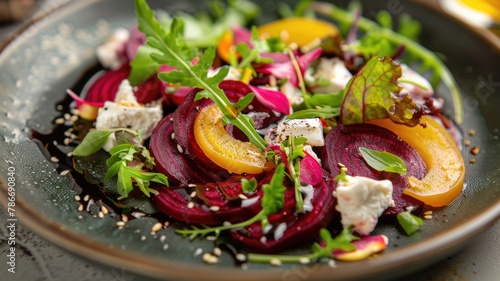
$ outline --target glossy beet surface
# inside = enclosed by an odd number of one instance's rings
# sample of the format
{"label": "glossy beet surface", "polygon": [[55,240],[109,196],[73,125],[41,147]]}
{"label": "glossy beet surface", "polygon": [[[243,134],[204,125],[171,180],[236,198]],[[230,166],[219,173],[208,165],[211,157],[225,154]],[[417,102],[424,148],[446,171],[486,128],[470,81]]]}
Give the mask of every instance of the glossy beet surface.
{"label": "glossy beet surface", "polygon": [[[325,139],[325,146],[322,151],[322,159],[326,170],[330,171],[333,175],[337,175],[340,171],[339,163],[347,166],[347,174],[354,176],[364,176],[378,180],[387,179],[393,183],[393,196],[395,203],[395,207],[387,209],[385,214],[394,215],[405,210],[409,207],[415,210],[420,210],[424,204],[416,200],[401,193],[408,185],[407,177],[412,176],[420,179],[426,175],[426,165],[420,156],[413,148],[403,141],[395,134],[388,130],[379,126],[368,124],[354,124],[352,125],[338,125],[329,132]],[[402,175],[388,172],[378,171],[370,167],[364,159],[359,151],[359,147],[364,147],[379,151],[385,151],[393,154],[399,157],[405,162],[407,169],[407,175]]]}

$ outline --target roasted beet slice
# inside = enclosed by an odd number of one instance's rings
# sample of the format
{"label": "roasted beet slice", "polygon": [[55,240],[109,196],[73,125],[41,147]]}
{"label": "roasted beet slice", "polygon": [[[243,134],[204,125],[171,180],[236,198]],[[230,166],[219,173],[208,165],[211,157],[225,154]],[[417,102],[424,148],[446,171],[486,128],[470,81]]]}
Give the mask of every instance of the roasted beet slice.
{"label": "roasted beet slice", "polygon": [[[388,179],[392,181],[393,185],[393,197],[396,206],[387,209],[384,214],[389,215],[393,215],[411,208],[414,210],[420,210],[423,205],[420,201],[405,195],[401,192],[408,186],[408,177],[413,176],[419,179],[423,178],[426,173],[426,165],[418,153],[414,149],[392,132],[382,127],[370,124],[354,124],[350,125],[339,125],[333,128],[328,134],[325,139],[325,145],[322,150],[322,160],[325,169],[332,173],[333,177],[340,172],[339,163],[346,165],[348,174],[354,176],[363,176],[378,180]],[[357,148],[364,147],[375,150],[389,152],[398,156],[406,163],[408,173],[404,176],[399,174],[386,172],[380,172],[370,167],[363,158]]]}
{"label": "roasted beet slice", "polygon": [[171,185],[184,185],[192,183],[200,183],[214,181],[220,181],[228,178],[229,174],[225,171],[221,170],[213,170],[209,169],[201,163],[196,162],[179,150],[174,131],[174,125],[172,113],[161,120],[157,125],[153,131],[150,140],[150,151],[155,160],[157,170],[167,176]]}
{"label": "roasted beet slice", "polygon": [[[130,65],[125,64],[117,70],[107,70],[94,81],[90,87],[85,98],[86,100],[96,102],[113,101],[120,85],[123,80],[128,78],[130,71]],[[139,103],[146,104],[161,98],[163,89],[161,82],[158,77],[154,75],[139,85],[135,95]]]}
{"label": "roasted beet slice", "polygon": [[[158,189],[159,194],[154,197],[154,201],[156,205],[162,212],[179,221],[192,224],[215,225],[221,225],[224,221],[233,222],[239,222],[250,218],[259,212],[261,207],[262,190],[259,188],[264,184],[270,182],[272,174],[271,172],[258,182],[259,189],[253,194],[247,196],[250,203],[244,204],[241,199],[229,201],[221,196],[222,192],[216,189],[222,185],[227,184],[227,182],[215,183],[211,183],[207,184],[208,188],[205,193],[197,195],[204,198],[193,197],[189,196],[194,189],[189,186],[162,188]],[[218,210],[209,209],[212,206],[218,206]],[[214,204],[208,206],[207,202]],[[195,189],[205,188],[200,186]]]}
{"label": "roasted beet slice", "polygon": [[[260,222],[255,223],[241,230],[236,230],[231,232],[231,236],[232,240],[249,248],[252,250],[264,253],[268,253],[280,251],[299,244],[314,240],[318,235],[320,229],[328,226],[336,214],[334,207],[336,203],[336,199],[331,195],[334,188],[334,183],[333,179],[328,179],[315,186],[312,201],[313,209],[309,212],[299,214],[295,214],[289,206],[295,206],[294,194],[291,186],[285,194],[285,208],[279,213],[269,217],[270,222],[274,229],[269,233],[264,236]],[[279,234],[275,237],[276,230]]]}

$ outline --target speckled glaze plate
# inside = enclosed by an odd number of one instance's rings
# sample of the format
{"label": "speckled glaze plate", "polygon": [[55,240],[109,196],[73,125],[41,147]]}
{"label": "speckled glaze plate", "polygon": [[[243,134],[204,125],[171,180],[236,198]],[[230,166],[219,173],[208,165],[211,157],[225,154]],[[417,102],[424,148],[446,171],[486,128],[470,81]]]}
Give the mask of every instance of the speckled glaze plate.
{"label": "speckled glaze plate", "polygon": [[[427,221],[420,231],[410,237],[403,236],[395,226],[382,226],[380,232],[386,233],[390,240],[389,248],[376,258],[354,263],[337,262],[334,268],[325,264],[305,266],[289,265],[278,267],[250,264],[243,269],[236,266],[233,257],[224,252],[218,265],[206,265],[194,251],[199,248],[206,252],[214,250],[212,242],[197,240],[191,242],[175,234],[172,225],[152,236],[151,227],[157,222],[151,218],[130,221],[123,229],[116,228],[116,220],[109,215],[98,219],[95,211],[79,212],[75,196],[79,191],[73,187],[67,175],[61,175],[61,164],[50,161],[31,139],[32,131],[47,133],[53,128],[53,120],[59,113],[54,105],[65,97],[65,90],[73,86],[89,67],[96,64],[94,49],[115,27],[127,27],[134,22],[133,2],[118,0],[87,1],[74,1],[33,21],[3,47],[0,56],[0,156],[0,204],[7,209],[9,198],[15,197],[15,217],[33,231],[60,247],[94,261],[149,276],[171,280],[300,280],[328,280],[390,279],[419,270],[458,250],[468,241],[498,219],[500,212],[500,124],[500,45],[497,39],[483,32],[476,31],[428,6],[408,1],[363,1],[366,16],[371,17],[376,11],[387,10],[395,16],[402,13],[410,14],[423,23],[422,41],[425,46],[446,56],[446,62],[458,82],[463,96],[465,117],[461,128],[472,145],[481,148],[478,155],[469,154],[470,147],[464,148],[463,154],[467,167],[466,184],[463,192],[449,207],[434,211],[432,220]],[[169,1],[149,1],[153,8],[162,8],[168,11],[199,9],[199,0]],[[270,20],[276,8],[274,1],[258,1]],[[9,176],[15,177],[15,196],[8,195]],[[437,91],[450,104],[444,87]],[[470,137],[467,132],[472,129],[476,133]],[[451,109],[447,108],[446,113],[452,115]],[[475,163],[468,163],[474,157]]]}

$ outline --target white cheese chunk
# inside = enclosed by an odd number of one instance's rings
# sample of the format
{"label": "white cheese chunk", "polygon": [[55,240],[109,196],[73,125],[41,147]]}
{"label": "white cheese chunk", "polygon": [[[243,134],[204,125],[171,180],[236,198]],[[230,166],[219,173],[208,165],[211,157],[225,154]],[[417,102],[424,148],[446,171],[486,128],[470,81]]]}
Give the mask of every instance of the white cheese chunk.
{"label": "white cheese chunk", "polygon": [[130,37],[130,32],[124,28],[120,28],[114,31],[114,32],[104,44],[97,47],[96,51],[96,55],[99,62],[106,68],[117,69],[121,66],[126,62],[125,51],[125,46]]}
{"label": "white cheese chunk", "polygon": [[345,88],[352,77],[352,75],[349,70],[345,67],[345,63],[338,58],[327,59],[325,58],[321,58],[314,74],[311,70],[306,71],[305,80],[310,84],[314,84],[319,80],[324,80],[328,81],[328,85],[313,88],[315,93],[335,93]]}
{"label": "white cheese chunk", "polygon": [[[128,80],[123,80],[119,87],[118,91],[115,97],[115,101],[106,101],[103,107],[98,110],[98,115],[96,121],[96,129],[105,129],[126,128],[137,131],[141,130],[143,131],[142,138],[143,140],[150,137],[153,130],[156,125],[163,117],[163,111],[160,103],[149,106],[143,106],[137,102],[132,88]],[[112,136],[104,148],[107,150],[114,146],[114,141]]]}
{"label": "white cheese chunk", "polygon": [[324,142],[323,127],[321,121],[317,118],[312,118],[308,119],[296,119],[286,120],[279,123],[275,131],[269,134],[275,134],[275,136],[270,137],[273,141],[279,143],[283,141],[288,137],[292,135],[295,137],[303,137],[307,138],[306,144],[313,146],[324,146]]}
{"label": "white cheese chunk", "polygon": [[368,235],[373,231],[378,221],[378,217],[390,206],[394,206],[394,202],[392,197],[393,187],[392,182],[388,180],[383,180],[379,181],[364,177],[355,177],[347,176],[348,181],[339,181],[335,193],[338,202],[336,208],[341,214],[341,223],[345,229],[353,225],[355,231],[362,235]]}

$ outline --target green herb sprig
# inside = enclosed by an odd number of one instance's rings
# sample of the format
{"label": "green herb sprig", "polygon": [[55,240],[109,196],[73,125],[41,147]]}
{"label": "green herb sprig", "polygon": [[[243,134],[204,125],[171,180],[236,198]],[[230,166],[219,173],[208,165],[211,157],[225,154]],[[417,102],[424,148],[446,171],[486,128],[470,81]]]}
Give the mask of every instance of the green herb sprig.
{"label": "green herb sprig", "polygon": [[351,230],[347,229],[343,229],[339,235],[333,238],[328,230],[324,228],[320,230],[319,236],[324,245],[323,247],[320,243],[314,243],[311,249],[311,253],[304,255],[277,255],[259,254],[251,253],[247,255],[247,261],[252,262],[269,263],[273,260],[278,260],[285,263],[310,263],[323,258],[333,258],[332,251],[341,249],[347,251],[352,251],[356,249],[354,245],[350,242],[360,239],[353,235]]}
{"label": "green herb sprig", "polygon": [[217,104],[224,116],[224,120],[238,127],[249,139],[249,141],[263,151],[264,151],[267,145],[265,141],[257,132],[254,127],[251,118],[245,115],[238,110],[242,106],[231,103],[225,94],[218,86],[228,73],[228,67],[222,67],[216,75],[209,77],[208,72],[212,64],[215,57],[215,46],[208,47],[203,53],[196,64],[192,64],[193,60],[198,57],[199,53],[197,48],[187,46],[182,37],[183,29],[183,21],[175,17],[173,21],[169,32],[167,32],[154,16],[154,12],[149,7],[145,0],[135,0],[136,13],[138,16],[139,28],[147,37],[147,44],[159,51],[151,53],[151,57],[157,62],[171,66],[178,70],[160,73],[159,78],[170,83],[179,83],[184,86],[200,88],[204,90],[198,94],[197,98],[210,98]]}
{"label": "green herb sprig", "polygon": [[405,176],[407,172],[407,168],[405,163],[402,159],[395,155],[389,152],[373,150],[365,147],[359,147],[358,149],[362,156],[369,166],[373,168],[378,171],[383,171],[401,174]]}
{"label": "green herb sprig", "polygon": [[283,185],[283,182],[285,174],[285,167],[283,162],[276,167],[275,172],[269,184],[265,184],[262,186],[264,194],[261,203],[262,210],[253,217],[245,221],[235,224],[212,227],[199,228],[193,225],[190,229],[179,229],[175,232],[184,236],[182,237],[188,237],[192,240],[199,236],[204,237],[209,234],[214,234],[217,238],[222,231],[241,228],[248,226],[256,222],[261,221],[263,228],[267,226],[269,222],[267,217],[280,211],[284,205],[284,194],[286,189]]}
{"label": "green herb sprig", "polygon": [[303,198],[302,194],[300,190],[301,185],[300,178],[300,160],[306,156],[304,152],[304,145],[308,138],[300,137],[295,137],[291,134],[286,140],[281,143],[281,148],[287,157],[287,164],[289,175],[294,185],[296,206],[296,210],[299,214],[304,211],[304,205]]}
{"label": "green herb sprig", "polygon": [[168,185],[168,180],[166,176],[160,173],[143,171],[146,169],[152,170],[155,165],[154,158],[150,156],[148,149],[143,146],[140,141],[141,133],[124,128],[109,130],[94,130],[89,132],[73,152],[73,156],[79,157],[83,157],[91,155],[102,149],[111,135],[114,133],[118,144],[111,148],[109,152],[110,156],[106,162],[108,170],[103,180],[108,182],[112,177],[117,176],[117,181],[118,191],[122,197],[128,197],[128,194],[133,190],[134,182],[145,195],[149,197],[151,193],[156,192],[149,188],[151,182],[156,182],[164,185]]}

